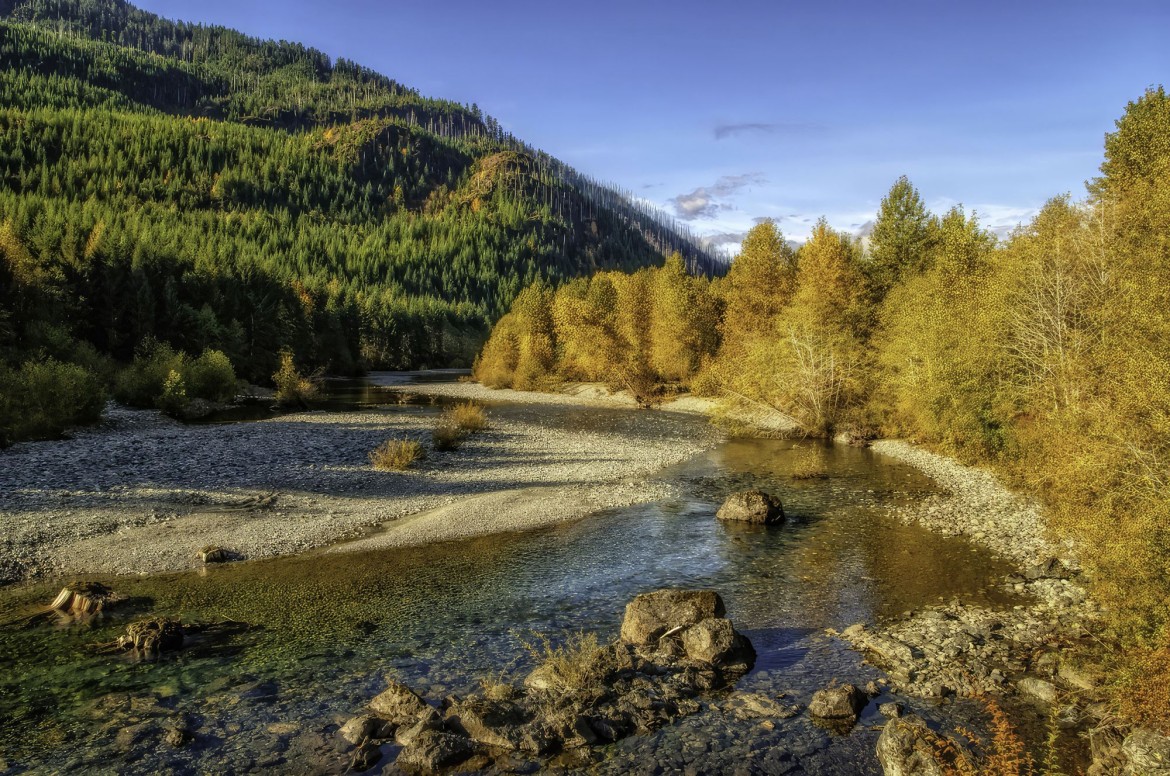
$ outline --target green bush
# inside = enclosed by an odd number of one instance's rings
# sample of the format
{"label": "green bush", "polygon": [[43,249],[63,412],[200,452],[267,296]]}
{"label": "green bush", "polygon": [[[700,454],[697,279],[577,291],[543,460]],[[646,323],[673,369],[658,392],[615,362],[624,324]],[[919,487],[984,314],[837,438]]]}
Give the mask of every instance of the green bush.
{"label": "green bush", "polygon": [[172,414],[177,413],[192,399],[203,399],[214,402],[230,402],[236,395],[238,383],[234,369],[228,357],[220,351],[208,349],[195,360],[163,343],[147,340],[140,348],[132,363],[117,376],[115,383],[115,397],[123,403],[138,407],[158,407]]}
{"label": "green bush", "polygon": [[184,374],[187,389],[192,397],[218,402],[231,402],[237,394],[238,382],[235,371],[228,357],[223,352],[208,349],[202,355],[191,363]]}
{"label": "green bush", "polygon": [[0,447],[17,441],[55,438],[70,427],[99,421],[106,399],[103,380],[82,366],[47,359],[26,362],[18,369],[0,368]]}

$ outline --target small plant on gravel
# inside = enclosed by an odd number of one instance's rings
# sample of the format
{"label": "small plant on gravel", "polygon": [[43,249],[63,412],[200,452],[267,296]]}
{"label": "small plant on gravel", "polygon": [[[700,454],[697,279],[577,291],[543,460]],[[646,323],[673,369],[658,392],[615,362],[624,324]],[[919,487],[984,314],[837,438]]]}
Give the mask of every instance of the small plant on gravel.
{"label": "small plant on gravel", "polygon": [[460,447],[466,436],[466,432],[452,423],[441,421],[432,432],[432,445],[436,451],[453,451]]}
{"label": "small plant on gravel", "polygon": [[488,428],[487,413],[483,407],[473,402],[462,402],[444,411],[444,420],[457,429],[466,432],[478,432]]}
{"label": "small plant on gravel", "polygon": [[410,467],[416,462],[425,458],[425,451],[422,445],[416,440],[391,439],[385,442],[369,454],[370,462],[375,469],[385,471],[402,471]]}

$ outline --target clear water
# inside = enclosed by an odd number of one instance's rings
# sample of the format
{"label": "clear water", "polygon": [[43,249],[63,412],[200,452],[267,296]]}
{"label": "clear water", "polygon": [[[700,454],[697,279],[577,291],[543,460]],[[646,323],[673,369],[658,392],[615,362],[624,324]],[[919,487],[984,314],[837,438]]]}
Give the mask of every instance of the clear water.
{"label": "clear water", "polygon": [[[914,471],[863,450],[788,441],[734,441],[667,472],[683,495],[678,499],[620,510],[545,530],[426,547],[361,554],[323,554],[214,567],[205,572],[104,580],[134,599],[132,605],[84,626],[0,627],[0,759],[35,772],[158,773],[341,772],[349,762],[331,733],[384,686],[383,676],[391,673],[433,699],[476,690],[483,678],[520,678],[533,662],[524,645],[538,633],[557,639],[579,630],[615,637],[625,603],[638,592],[669,586],[710,587],[720,591],[737,626],[749,635],[760,657],[739,688],[788,696],[800,704],[832,678],[863,683],[878,675],[823,631],[887,617],[952,598],[1007,606],[991,584],[1010,570],[1001,561],[960,539],[948,539],[888,519],[885,508],[931,493],[931,483]],[[714,707],[667,730],[612,746],[592,769],[603,772],[655,772],[689,767],[696,772],[876,773],[872,707],[849,736],[831,736],[801,716],[770,730],[732,720]],[[231,638],[206,641],[153,664],[96,654],[91,645],[111,639],[147,611],[198,623],[228,619],[249,622],[254,628]],[[781,495],[790,521],[780,528],[725,526],[714,519],[715,508],[729,492],[746,487],[760,487]],[[646,418],[640,412],[499,407],[493,409],[570,427],[635,427]],[[188,714],[198,725],[196,743],[178,751],[151,738],[133,745],[117,731],[142,720],[164,721],[178,713]],[[0,590],[0,622],[28,614],[53,597],[61,581]],[[829,478],[798,481],[789,476],[795,462],[810,455],[821,456]],[[960,703],[918,709],[937,720],[969,723],[972,710]]]}

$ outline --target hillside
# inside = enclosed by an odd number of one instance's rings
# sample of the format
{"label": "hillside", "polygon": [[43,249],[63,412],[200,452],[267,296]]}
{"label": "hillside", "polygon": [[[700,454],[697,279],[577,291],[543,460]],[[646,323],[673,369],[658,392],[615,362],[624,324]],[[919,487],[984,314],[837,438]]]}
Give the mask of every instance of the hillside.
{"label": "hillside", "polygon": [[344,372],[365,368],[468,364],[491,322],[507,309],[519,290],[541,277],[554,283],[599,269],[628,269],[659,263],[664,252],[681,251],[693,270],[713,271],[713,259],[696,241],[664,218],[509,135],[476,107],[434,99],[356,64],[297,44],[256,40],[226,28],[171,22],[117,0],[5,0],[0,3],[0,283],[0,359],[13,366],[31,358],[75,359],[79,347],[127,362],[144,341],[156,339],[195,355],[209,347],[224,351],[242,376],[261,380],[272,374],[282,351],[291,351],[302,365]]}

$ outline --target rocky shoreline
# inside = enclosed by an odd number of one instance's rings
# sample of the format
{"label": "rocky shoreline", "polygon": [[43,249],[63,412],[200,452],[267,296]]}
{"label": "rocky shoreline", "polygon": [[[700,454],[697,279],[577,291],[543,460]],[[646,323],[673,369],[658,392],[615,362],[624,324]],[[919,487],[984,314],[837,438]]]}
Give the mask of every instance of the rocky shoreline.
{"label": "rocky shoreline", "polygon": [[[1130,728],[1114,716],[1099,663],[1102,612],[1086,592],[1087,583],[1068,547],[1055,547],[1045,535],[1039,506],[1007,489],[991,474],[899,441],[883,441],[873,444],[874,451],[914,466],[941,483],[945,491],[918,504],[894,509],[898,520],[919,523],[947,535],[964,535],[1012,559],[1019,570],[1001,581],[1004,587],[1021,597],[1022,603],[1000,612],[956,601],[914,612],[895,622],[876,625],[858,623],[836,634],[886,673],[893,694],[940,700],[951,697],[980,699],[1030,710],[1060,742],[1079,741],[1089,776],[1170,774],[1170,739],[1147,730]],[[876,751],[887,774],[936,774],[955,766],[939,752],[970,754],[944,731],[931,731],[920,718],[888,722]]]}

